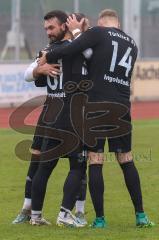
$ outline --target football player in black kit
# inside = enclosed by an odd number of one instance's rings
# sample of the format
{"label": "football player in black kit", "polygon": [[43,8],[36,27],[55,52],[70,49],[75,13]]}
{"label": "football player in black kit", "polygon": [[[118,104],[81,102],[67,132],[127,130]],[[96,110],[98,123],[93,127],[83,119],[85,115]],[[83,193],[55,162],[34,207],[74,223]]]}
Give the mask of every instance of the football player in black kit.
{"label": "football player in black kit", "polygon": [[[137,56],[137,47],[134,40],[120,29],[119,19],[117,13],[113,10],[105,9],[100,13],[98,21],[98,26],[88,30],[67,46],[45,53],[42,59],[42,63],[51,63],[55,60],[66,56],[70,56],[74,57],[85,49],[92,48],[93,54],[89,66],[89,77],[93,82],[93,86],[88,93],[88,99],[89,103],[95,103],[94,113],[97,105],[101,107],[102,115],[104,110],[103,105],[105,102],[105,112],[109,117],[105,121],[106,126],[114,125],[118,127],[118,131],[107,128],[106,130],[105,137],[107,137],[110,152],[114,152],[117,160],[123,172],[125,182],[135,210],[136,226],[141,227],[150,227],[154,225],[154,223],[150,221],[144,211],[143,206],[141,189],[139,175],[134,163],[131,148],[131,119],[130,110],[131,106],[130,99],[130,92],[131,76]],[[104,135],[102,131],[98,132],[96,142],[100,147],[99,152],[97,147],[90,144],[92,135],[92,131],[87,131],[85,134],[86,144],[89,151],[88,155],[89,163],[89,188],[96,215],[96,217],[92,224],[92,227],[97,228],[105,228],[107,225],[104,215],[104,205],[103,201],[104,187],[103,175],[102,170],[104,158]],[[67,26],[74,36],[75,35],[80,34],[81,30],[80,24],[74,15],[67,20]],[[100,121],[96,120],[96,126],[101,126]],[[123,129],[122,130],[118,132],[119,129]]]}
{"label": "football player in black kit", "polygon": [[[36,225],[45,225],[50,223],[41,217],[41,212],[46,189],[47,181],[52,171],[55,167],[58,161],[58,159],[45,163],[39,163],[39,160],[42,146],[44,139],[38,136],[38,128],[37,126],[32,147],[33,154],[28,173],[25,189],[25,198],[23,208],[20,214],[16,218],[13,222],[13,224],[22,223],[26,221],[30,218],[30,211],[32,206],[33,211],[31,224]],[[31,81],[35,80],[35,85],[42,87],[46,86],[48,94],[46,102],[42,112],[39,118],[38,125],[43,126],[48,126],[43,123],[45,116],[46,110],[49,104],[53,104],[52,98],[57,97],[61,98],[65,97],[67,102],[68,100],[62,86],[66,80],[66,79],[71,81],[71,75],[79,79],[84,79],[85,75],[82,75],[82,69],[86,71],[85,66],[83,66],[84,61],[84,56],[82,55],[76,60],[76,66],[80,66],[78,68],[74,67],[75,62],[73,63],[67,58],[61,62],[62,66],[60,71],[56,68],[60,66],[56,64],[50,65],[46,64],[42,66],[38,66],[37,60],[28,68],[26,76],[27,81]],[[51,43],[47,46],[45,50],[49,50],[49,47],[52,46],[55,48],[63,44],[68,44],[68,39],[71,39],[70,35],[67,31],[64,23],[66,22],[67,16],[64,12],[58,11],[52,11],[47,14],[44,18],[46,31]],[[86,186],[87,184],[85,171],[86,167],[85,165],[84,172],[82,178],[82,182],[76,203],[76,217],[80,222],[79,224],[85,225],[86,221],[84,218],[84,205],[86,194]],[[68,125],[66,119],[69,114],[67,107],[65,106],[66,110],[64,115],[61,118],[61,122],[53,126],[61,128]],[[70,157],[70,169],[74,168],[74,162],[73,158],[78,156],[76,155]],[[57,81],[58,77],[59,76],[55,76],[56,72],[60,74],[59,81]],[[78,14],[79,21],[84,15]],[[85,23],[82,27],[87,27]],[[61,73],[60,75],[62,69],[63,75]],[[76,219],[73,220],[75,223]],[[44,75],[49,75],[47,77]],[[33,182],[34,175],[35,177]],[[56,99],[55,102],[56,105]]]}
{"label": "football player in black kit", "polygon": [[[53,118],[51,124],[49,120],[48,125],[55,129],[64,131],[60,134],[65,134],[64,130],[65,131],[73,132],[73,129],[71,125],[69,110],[70,112],[70,107],[71,93],[66,91],[63,87],[66,81],[70,81],[75,78],[78,83],[81,80],[87,79],[87,75],[83,75],[87,72],[85,68],[85,59],[83,54],[80,55],[78,55],[76,59],[72,59],[68,57],[61,59],[62,69],[62,80],[60,76],[59,79],[45,79],[47,84],[48,94],[49,103],[50,115],[52,115],[55,108],[58,103],[57,99],[61,98],[63,101],[63,108],[60,113],[58,117],[55,123]],[[77,151],[77,149],[70,154],[66,154],[60,153],[57,158],[52,160],[53,156],[45,162],[40,163],[40,165],[33,180],[32,187],[32,205],[31,224],[36,225],[41,224],[42,221],[41,214],[45,193],[47,182],[50,175],[52,171],[56,165],[58,161],[60,156],[65,156],[69,157],[70,163],[70,171],[66,180],[67,184],[70,177],[70,175],[73,182],[77,182],[80,178],[80,185],[83,178],[83,185],[86,185],[85,177],[86,167],[86,161],[81,162],[81,152],[83,148],[82,144]],[[76,215],[76,219],[71,213],[67,214],[61,214],[59,219],[57,223],[60,225],[69,225],[79,227],[86,225],[86,221],[79,221],[78,215]],[[78,194],[80,186],[74,184],[75,188],[66,188],[64,183],[64,192],[68,191],[67,198],[63,199],[64,204],[61,204],[65,207],[68,208],[67,206],[75,207],[74,206],[76,199],[73,199],[74,203],[72,206],[72,192],[76,192],[76,196]],[[56,140],[57,136],[58,135],[54,134],[54,140],[48,137],[43,140],[42,152],[47,151],[51,149],[60,145],[60,141]],[[61,44],[62,45],[69,44],[68,37],[66,37],[67,32],[62,41],[55,42],[53,45],[53,49],[59,48]],[[44,81],[43,76],[36,80],[36,85]],[[85,194],[82,194],[84,199],[78,199],[84,202]],[[65,150],[66,141],[65,140],[63,150]],[[68,143],[71,140],[67,139]]]}

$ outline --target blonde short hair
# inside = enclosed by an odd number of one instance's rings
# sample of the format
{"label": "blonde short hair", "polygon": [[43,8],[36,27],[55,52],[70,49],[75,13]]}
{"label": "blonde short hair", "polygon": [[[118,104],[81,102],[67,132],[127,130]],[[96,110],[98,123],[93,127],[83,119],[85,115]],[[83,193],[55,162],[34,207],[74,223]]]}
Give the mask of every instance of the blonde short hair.
{"label": "blonde short hair", "polygon": [[115,18],[118,20],[119,20],[119,19],[118,15],[116,11],[112,9],[106,9],[102,10],[99,14],[99,19],[108,17]]}

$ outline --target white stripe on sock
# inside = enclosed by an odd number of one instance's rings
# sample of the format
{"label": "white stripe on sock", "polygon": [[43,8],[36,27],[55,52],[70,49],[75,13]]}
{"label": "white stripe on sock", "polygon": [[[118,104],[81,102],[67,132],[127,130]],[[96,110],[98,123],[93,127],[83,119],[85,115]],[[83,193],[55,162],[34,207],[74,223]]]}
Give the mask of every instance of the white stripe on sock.
{"label": "white stripe on sock", "polygon": [[31,199],[27,198],[24,199],[23,208],[21,209],[31,210]]}
{"label": "white stripe on sock", "polygon": [[32,219],[36,219],[40,217],[38,216],[42,214],[42,211],[36,211],[32,210],[31,213],[31,217]]}

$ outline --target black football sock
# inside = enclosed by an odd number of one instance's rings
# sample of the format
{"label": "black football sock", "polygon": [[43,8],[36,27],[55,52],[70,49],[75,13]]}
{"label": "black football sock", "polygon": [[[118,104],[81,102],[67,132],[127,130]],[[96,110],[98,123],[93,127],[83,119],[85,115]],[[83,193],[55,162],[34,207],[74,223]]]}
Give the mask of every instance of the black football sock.
{"label": "black football sock", "polygon": [[31,199],[31,195],[32,181],[33,177],[34,177],[39,166],[39,163],[40,155],[38,155],[32,154],[31,159],[30,165],[29,168],[26,179],[25,190],[25,198],[27,198]]}
{"label": "black football sock", "polygon": [[68,175],[65,181],[63,189],[63,194],[62,207],[71,211],[73,208],[75,204],[76,200],[77,193],[78,193],[80,188],[82,176],[82,170],[80,169],[73,169],[71,170],[70,170]]}
{"label": "black football sock", "polygon": [[133,203],[135,210],[135,212],[143,212],[144,210],[143,211],[142,195],[140,183],[139,175],[137,170],[135,166],[133,161],[125,163],[124,164],[120,164],[121,167],[123,172],[126,185]]}
{"label": "black football sock", "polygon": [[84,173],[82,177],[80,189],[76,197],[76,200],[81,201],[85,201],[86,199],[87,185],[87,175],[85,172],[85,175]]}
{"label": "black football sock", "polygon": [[31,193],[32,199],[32,210],[35,211],[41,211],[43,206],[44,199],[46,191],[47,183],[50,176],[53,170],[56,166],[58,161],[58,159],[55,160],[47,162],[40,163],[39,167],[33,179],[32,188],[32,195]]}
{"label": "black football sock", "polygon": [[89,188],[91,197],[96,214],[96,217],[100,217],[104,216],[104,205],[103,201],[104,189],[104,183],[102,169],[103,165],[99,164],[89,165]]}

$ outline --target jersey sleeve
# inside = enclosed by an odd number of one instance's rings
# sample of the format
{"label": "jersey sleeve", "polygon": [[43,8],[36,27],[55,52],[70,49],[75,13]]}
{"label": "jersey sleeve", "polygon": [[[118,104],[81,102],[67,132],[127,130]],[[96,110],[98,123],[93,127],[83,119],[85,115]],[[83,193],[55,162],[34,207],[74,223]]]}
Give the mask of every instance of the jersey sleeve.
{"label": "jersey sleeve", "polygon": [[36,81],[34,82],[36,87],[46,87],[47,85],[47,76],[45,75],[40,75],[37,79],[36,77]]}
{"label": "jersey sleeve", "polygon": [[24,74],[24,77],[25,81],[30,82],[35,81],[35,78],[33,76],[33,71],[38,65],[37,60],[34,61],[34,62],[30,64],[28,68],[26,70]]}
{"label": "jersey sleeve", "polygon": [[67,55],[67,56],[71,56],[79,53],[89,48],[92,48],[96,46],[103,38],[101,34],[101,27],[93,27],[85,32],[71,43],[66,46],[61,47],[57,49],[51,49],[51,51],[46,54],[46,58],[48,63],[52,63],[54,61]]}
{"label": "jersey sleeve", "polygon": [[36,87],[45,87],[47,86],[46,79],[47,77],[45,75],[41,75],[37,78],[34,78],[33,74],[33,70],[38,66],[38,64],[36,60],[34,62],[30,64],[28,68],[26,70],[24,74],[24,77],[25,81],[30,82],[34,82]]}

